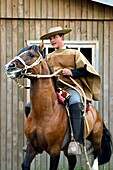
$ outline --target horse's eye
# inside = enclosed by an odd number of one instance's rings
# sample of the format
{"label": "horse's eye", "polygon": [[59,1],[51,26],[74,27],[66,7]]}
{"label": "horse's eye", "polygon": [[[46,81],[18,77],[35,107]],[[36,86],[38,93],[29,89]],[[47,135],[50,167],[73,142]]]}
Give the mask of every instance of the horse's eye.
{"label": "horse's eye", "polygon": [[29,52],[29,56],[33,58],[34,56],[34,54],[30,53]]}

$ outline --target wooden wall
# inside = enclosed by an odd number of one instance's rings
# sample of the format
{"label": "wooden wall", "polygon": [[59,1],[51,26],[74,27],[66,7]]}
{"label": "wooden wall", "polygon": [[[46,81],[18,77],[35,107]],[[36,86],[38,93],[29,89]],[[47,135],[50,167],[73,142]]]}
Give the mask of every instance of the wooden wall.
{"label": "wooden wall", "polygon": [[[34,40],[39,39],[41,35],[47,32],[48,28],[55,26],[70,27],[74,30],[65,36],[65,39],[72,40],[98,40],[99,44],[99,53],[97,61],[99,64],[99,72],[102,78],[101,95],[99,105],[99,111],[103,118],[105,123],[110,130],[113,137],[113,74],[112,76],[113,68],[113,7],[111,7],[96,3],[92,2],[89,0],[22,0],[1,0],[0,3],[0,170],[20,170],[20,167],[23,160],[24,154],[22,148],[26,140],[24,136],[23,129],[25,117],[24,116],[24,108],[26,101],[26,90],[18,89],[16,83],[6,77],[4,68],[5,64],[9,61],[16,55],[17,51],[23,48],[25,39]],[[32,169],[44,170],[48,168],[49,164],[49,159],[45,152],[42,156],[37,156],[35,161],[32,164]],[[100,169],[112,170],[113,166],[112,162],[113,160],[113,156],[111,161],[104,166],[100,167]],[[65,159],[60,160],[60,167],[65,167],[67,164]],[[85,161],[79,161],[79,165],[83,165]],[[22,85],[23,84],[23,80],[21,80]]]}

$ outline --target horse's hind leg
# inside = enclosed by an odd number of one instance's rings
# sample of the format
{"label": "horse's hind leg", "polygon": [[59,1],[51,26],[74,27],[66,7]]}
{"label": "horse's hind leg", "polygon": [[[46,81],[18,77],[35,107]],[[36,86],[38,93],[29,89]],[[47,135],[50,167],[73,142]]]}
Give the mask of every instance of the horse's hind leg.
{"label": "horse's hind leg", "polygon": [[[94,155],[94,159],[96,159],[96,157],[98,157],[100,153],[101,154],[101,144],[102,144],[102,130],[103,130],[103,128],[100,123],[100,128],[99,127],[97,128],[98,129],[98,131],[97,130],[93,131],[93,137],[92,137],[92,141],[91,141],[94,149],[93,154]],[[99,126],[99,125],[98,125]],[[99,128],[99,129],[98,128]]]}
{"label": "horse's hind leg", "polygon": [[37,152],[36,151],[35,152],[33,148],[29,143],[27,146],[26,155],[24,160],[22,164],[22,170],[30,170],[30,165],[35,156],[36,156]]}
{"label": "horse's hind leg", "polygon": [[92,145],[94,149],[93,153],[94,157],[94,159],[92,169],[93,170],[93,168],[97,170],[98,170],[98,158],[101,153],[101,147],[102,139],[102,135],[103,127],[101,122],[97,122],[94,127],[93,132],[92,130],[91,141]]}

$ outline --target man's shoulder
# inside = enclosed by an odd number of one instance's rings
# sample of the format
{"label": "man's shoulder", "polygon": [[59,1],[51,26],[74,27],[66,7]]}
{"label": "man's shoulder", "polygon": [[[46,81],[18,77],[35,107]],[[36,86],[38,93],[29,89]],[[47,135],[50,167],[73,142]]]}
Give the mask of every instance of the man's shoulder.
{"label": "man's shoulder", "polygon": [[46,58],[50,58],[55,56],[58,55],[76,55],[77,51],[76,49],[67,48],[65,49],[56,50],[52,52],[47,54]]}
{"label": "man's shoulder", "polygon": [[77,52],[77,50],[76,49],[66,48],[65,51],[65,53],[70,54],[74,54],[74,56]]}

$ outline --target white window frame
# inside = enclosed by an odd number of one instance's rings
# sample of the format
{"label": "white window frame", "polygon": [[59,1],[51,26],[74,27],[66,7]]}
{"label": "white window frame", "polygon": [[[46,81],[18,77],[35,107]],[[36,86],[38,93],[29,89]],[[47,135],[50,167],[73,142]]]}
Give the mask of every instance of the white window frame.
{"label": "white window frame", "polygon": [[[92,63],[93,67],[96,69],[97,73],[99,69],[98,64],[98,53],[99,55],[98,41],[74,41],[70,40],[69,42],[69,40],[65,40],[64,42],[66,46],[68,46],[70,48],[78,48],[79,52],[80,50],[80,48],[92,48]],[[41,42],[41,40],[26,40],[27,45],[39,45]],[[46,54],[48,54],[48,48],[52,48],[51,44],[50,46],[50,41],[48,40],[44,40],[44,46],[46,49]]]}

